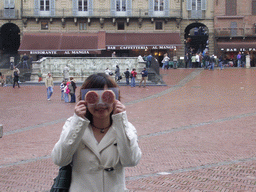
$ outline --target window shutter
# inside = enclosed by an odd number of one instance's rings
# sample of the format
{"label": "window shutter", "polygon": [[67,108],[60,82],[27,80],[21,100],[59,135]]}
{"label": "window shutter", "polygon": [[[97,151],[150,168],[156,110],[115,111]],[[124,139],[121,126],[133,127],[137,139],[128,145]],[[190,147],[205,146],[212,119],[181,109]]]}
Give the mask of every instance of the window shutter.
{"label": "window shutter", "polygon": [[252,3],[252,15],[256,15],[256,0],[253,0]]}
{"label": "window shutter", "polygon": [[152,16],[153,16],[154,6],[154,0],[148,0],[149,4],[149,14],[147,15]]}
{"label": "window shutter", "polygon": [[110,4],[111,12],[111,16],[115,16],[116,9],[115,4],[116,6],[116,1],[115,0],[111,0]]}
{"label": "window shutter", "polygon": [[93,0],[88,0],[88,6],[89,16],[92,16],[93,14]]}
{"label": "window shutter", "polygon": [[207,0],[202,0],[202,3],[201,1],[202,5],[201,6],[202,10],[207,10]]}
{"label": "window shutter", "polygon": [[15,7],[15,0],[10,0],[9,8],[14,9]]}
{"label": "window shutter", "polygon": [[9,0],[4,0],[4,8],[7,9],[9,8]]}
{"label": "window shutter", "polygon": [[34,0],[34,14],[35,16],[39,16],[39,0]]}
{"label": "window shutter", "polygon": [[73,16],[77,16],[78,14],[78,1],[77,0],[73,0],[72,2]]}
{"label": "window shutter", "polygon": [[50,0],[50,15],[53,16],[55,15],[55,0]]}
{"label": "window shutter", "polygon": [[165,0],[164,3],[164,16],[167,17],[169,16],[169,0]]}
{"label": "window shutter", "polygon": [[192,0],[187,0],[187,10],[192,10]]}
{"label": "window shutter", "polygon": [[132,0],[127,0],[127,16],[132,16]]}

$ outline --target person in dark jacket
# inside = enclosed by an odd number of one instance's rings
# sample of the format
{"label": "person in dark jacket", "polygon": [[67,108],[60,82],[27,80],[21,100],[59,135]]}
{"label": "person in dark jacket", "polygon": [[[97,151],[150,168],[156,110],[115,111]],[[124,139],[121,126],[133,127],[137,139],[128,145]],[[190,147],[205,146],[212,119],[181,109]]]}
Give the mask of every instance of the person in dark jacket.
{"label": "person in dark jacket", "polygon": [[70,77],[70,82],[69,86],[71,98],[70,103],[75,103],[76,102],[76,98],[75,94],[76,88],[77,88],[76,83],[73,77]]}
{"label": "person in dark jacket", "polygon": [[129,68],[126,68],[128,69],[124,72],[126,79],[126,85],[129,85],[129,81],[130,75]]}
{"label": "person in dark jacket", "polygon": [[141,73],[142,77],[139,85],[140,88],[143,80],[144,82],[143,88],[144,87],[145,89],[146,85],[146,82],[148,74],[148,73],[145,67],[144,68]]}
{"label": "person in dark jacket", "polygon": [[210,57],[208,52],[207,51],[204,57],[205,65],[205,69],[207,69],[210,64]]}

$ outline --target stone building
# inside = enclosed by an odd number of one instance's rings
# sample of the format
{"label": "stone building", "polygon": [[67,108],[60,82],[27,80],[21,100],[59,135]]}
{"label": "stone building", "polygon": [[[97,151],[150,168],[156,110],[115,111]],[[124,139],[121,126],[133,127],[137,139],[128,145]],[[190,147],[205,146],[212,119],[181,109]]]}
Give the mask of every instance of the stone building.
{"label": "stone building", "polygon": [[233,62],[236,67],[236,57],[239,51],[243,52],[250,55],[250,61],[251,66],[255,66],[256,52],[256,0],[226,0],[222,1],[220,0],[216,0],[214,4],[214,17],[215,39],[215,48],[216,54],[221,55],[229,61]]}
{"label": "stone building", "polygon": [[[202,52],[205,48],[209,49],[210,53],[214,53],[214,30],[213,26],[214,2],[210,0],[105,0],[5,0],[0,2],[1,15],[0,19],[1,33],[1,49],[3,54],[9,54],[17,52],[20,54],[27,53],[35,60],[45,56],[58,57],[110,57],[114,51],[118,57],[134,57],[147,55],[151,53],[157,58],[160,64],[163,57],[164,53],[168,53],[172,60],[177,58],[182,60],[186,52],[191,50],[195,53]],[[185,67],[181,63],[180,67]]]}

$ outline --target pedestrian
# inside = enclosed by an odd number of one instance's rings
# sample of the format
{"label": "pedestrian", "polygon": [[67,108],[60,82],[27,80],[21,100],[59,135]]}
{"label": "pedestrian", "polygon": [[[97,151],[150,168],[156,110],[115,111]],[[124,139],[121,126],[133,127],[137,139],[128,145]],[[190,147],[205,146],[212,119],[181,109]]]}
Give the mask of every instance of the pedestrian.
{"label": "pedestrian", "polygon": [[215,58],[213,54],[210,58],[210,65],[209,70],[212,70],[210,69],[214,70],[215,60]]}
{"label": "pedestrian", "polygon": [[186,53],[185,58],[185,68],[188,68],[190,64],[190,58],[188,53]]}
{"label": "pedestrian", "polygon": [[20,88],[19,81],[19,76],[20,72],[18,68],[15,66],[13,68],[13,88],[15,88],[15,84],[17,84],[18,88]]}
{"label": "pedestrian", "polygon": [[169,58],[167,53],[164,54],[163,63],[162,61],[163,64],[162,69],[165,69],[163,70],[168,69],[170,58]]}
{"label": "pedestrian", "polygon": [[40,72],[38,72],[38,82],[41,82],[42,80],[42,73]]}
{"label": "pedestrian", "polygon": [[141,151],[138,144],[137,130],[128,120],[125,107],[120,101],[120,94],[118,90],[114,95],[112,89],[118,89],[117,83],[104,73],[90,75],[81,86],[81,92],[95,90],[90,92],[97,95],[99,93],[94,89],[99,89],[107,91],[113,95],[113,100],[108,104],[101,103],[91,104],[80,95],[79,100],[75,107],[73,116],[68,119],[63,127],[59,140],[55,145],[52,151],[51,155],[54,163],[59,166],[65,166],[72,163],[72,178],[70,187],[68,191],[72,192],[77,191],[98,192],[102,191],[111,192],[122,192],[127,191],[125,184],[125,167],[129,167],[136,166],[141,158]]}
{"label": "pedestrian", "polygon": [[208,52],[206,52],[204,58],[205,64],[205,68],[206,70],[209,66],[210,68],[209,64],[210,66],[210,57]]}
{"label": "pedestrian", "polygon": [[127,68],[125,72],[124,72],[126,80],[126,85],[129,85],[129,81],[130,75],[129,68]]}
{"label": "pedestrian", "polygon": [[69,81],[65,83],[64,92],[64,99],[65,103],[69,103],[69,92],[70,94],[69,86],[70,82]]}
{"label": "pedestrian", "polygon": [[22,58],[23,62],[23,70],[25,65],[27,69],[29,69],[28,64],[28,62],[29,58],[26,54],[25,52]]}
{"label": "pedestrian", "polygon": [[240,50],[237,56],[237,66],[238,68],[241,67],[241,53]]}
{"label": "pedestrian", "polygon": [[52,93],[53,95],[53,86],[54,88],[53,80],[52,76],[50,72],[49,71],[45,80],[45,84],[47,91],[47,100],[50,101],[51,99]]}
{"label": "pedestrian", "polygon": [[70,83],[68,87],[69,87],[70,93],[71,98],[70,103],[76,103],[76,97],[75,93],[76,89],[77,88],[75,79],[72,77],[70,77]]}
{"label": "pedestrian", "polygon": [[152,57],[151,52],[147,57],[147,61],[146,59],[147,63],[147,66],[145,67],[149,68],[151,66],[153,55]]}
{"label": "pedestrian", "polygon": [[115,51],[112,53],[112,57],[116,57],[116,53]]}
{"label": "pedestrian", "polygon": [[196,60],[195,64],[195,68],[199,68],[200,66],[199,67],[200,63],[200,57],[198,53],[196,53],[195,60]]}
{"label": "pedestrian", "polygon": [[221,71],[223,68],[223,59],[222,55],[220,55],[219,60],[219,65]]}
{"label": "pedestrian", "polygon": [[1,71],[0,73],[0,82],[2,87],[6,86],[5,85],[4,75],[2,75]]}
{"label": "pedestrian", "polygon": [[146,67],[145,66],[141,73],[142,77],[139,85],[140,88],[143,80],[144,82],[143,88],[144,87],[145,89],[146,85],[146,82],[148,74],[147,69],[146,71]]}
{"label": "pedestrian", "polygon": [[246,56],[244,52],[242,52],[241,59],[241,63],[242,67],[245,67],[246,60]]}
{"label": "pedestrian", "polygon": [[192,68],[195,68],[196,64],[196,57],[194,53],[191,58],[192,66]]}
{"label": "pedestrian", "polygon": [[65,85],[66,83],[64,79],[60,85],[61,95],[61,100],[64,100],[64,91]]}
{"label": "pedestrian", "polygon": [[118,82],[120,81],[120,69],[118,65],[116,65],[115,74],[115,81]]}
{"label": "pedestrian", "polygon": [[68,81],[69,79],[69,69],[68,64],[64,67],[63,72],[63,77],[65,81]]}
{"label": "pedestrian", "polygon": [[135,68],[133,68],[133,70],[131,72],[131,87],[135,87],[136,85],[135,81],[137,73]]}

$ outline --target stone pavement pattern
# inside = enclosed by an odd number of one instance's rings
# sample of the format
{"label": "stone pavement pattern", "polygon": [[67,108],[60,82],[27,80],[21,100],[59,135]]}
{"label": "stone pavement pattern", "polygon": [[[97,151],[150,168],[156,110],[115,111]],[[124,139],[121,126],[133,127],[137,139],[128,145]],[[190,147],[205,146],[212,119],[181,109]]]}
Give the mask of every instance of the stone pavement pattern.
{"label": "stone pavement pattern", "polygon": [[[210,71],[198,69],[182,69],[161,71],[167,86],[161,86],[142,88],[121,87],[121,101],[126,105],[129,121],[134,124],[138,132],[140,145],[143,155],[138,166],[126,169],[127,188],[131,191],[142,192],[161,191],[188,191],[192,192],[207,191],[240,191],[256,191],[256,151],[255,147],[256,141],[255,121],[256,111],[256,83],[255,68],[247,69],[231,69]],[[57,175],[58,167],[52,163],[50,156],[51,150],[58,139],[63,125],[66,119],[73,114],[74,104],[67,104],[60,101],[60,92],[59,87],[55,86],[52,101],[46,101],[46,90],[44,86],[21,86],[21,89],[9,87],[0,87],[0,122],[4,127],[4,136],[0,140],[0,191],[22,192],[27,191],[49,191],[53,181],[52,179]]]}

